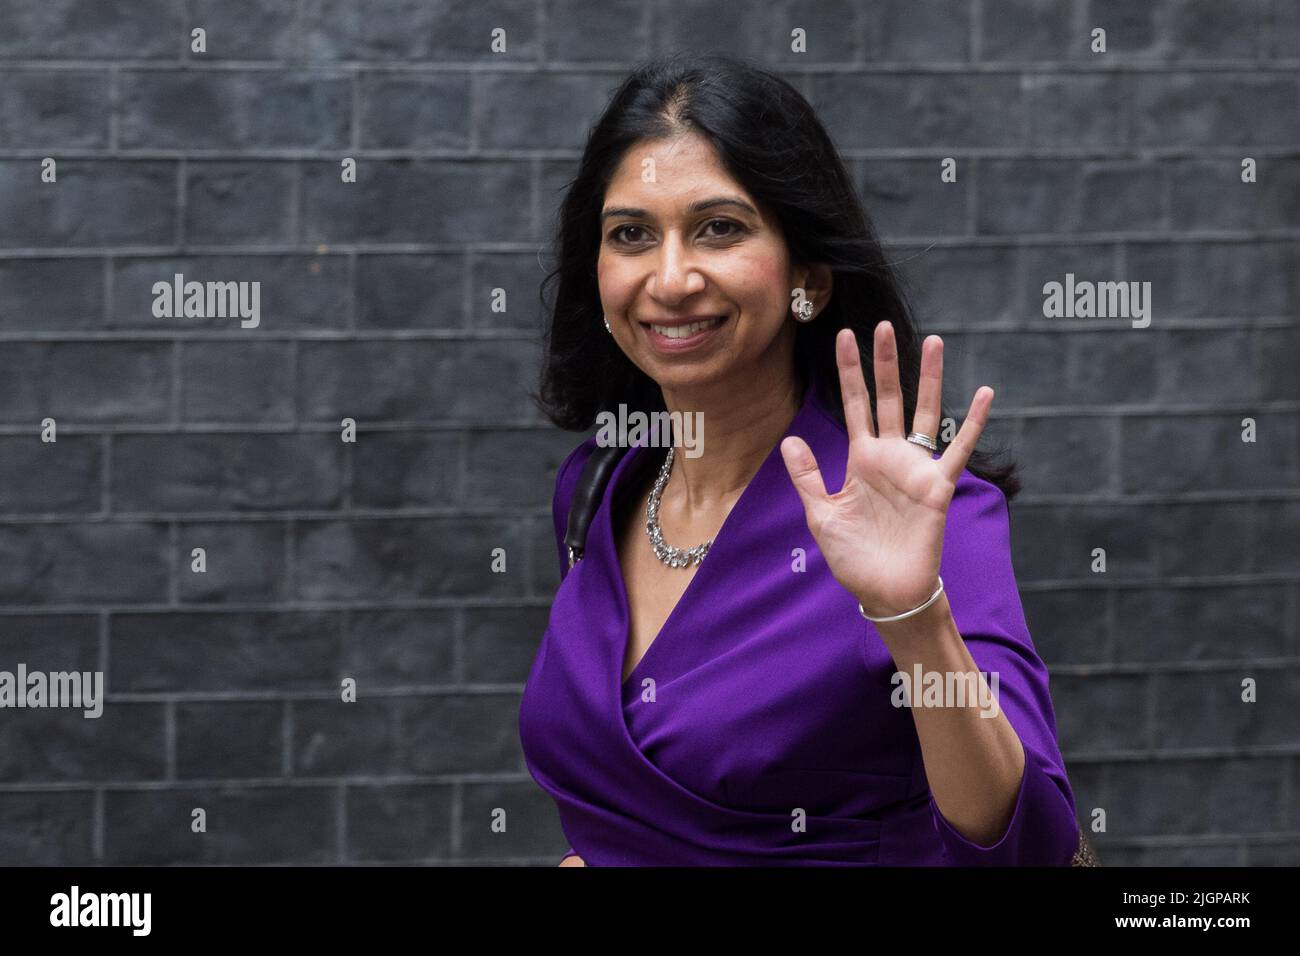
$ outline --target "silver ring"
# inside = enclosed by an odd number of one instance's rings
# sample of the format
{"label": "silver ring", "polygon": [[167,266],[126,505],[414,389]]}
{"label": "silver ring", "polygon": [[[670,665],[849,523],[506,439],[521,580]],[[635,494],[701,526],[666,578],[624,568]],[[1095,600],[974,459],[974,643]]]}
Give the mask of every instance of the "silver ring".
{"label": "silver ring", "polygon": [[927,448],[932,451],[938,451],[937,443],[935,439],[915,431],[908,435],[906,440]]}

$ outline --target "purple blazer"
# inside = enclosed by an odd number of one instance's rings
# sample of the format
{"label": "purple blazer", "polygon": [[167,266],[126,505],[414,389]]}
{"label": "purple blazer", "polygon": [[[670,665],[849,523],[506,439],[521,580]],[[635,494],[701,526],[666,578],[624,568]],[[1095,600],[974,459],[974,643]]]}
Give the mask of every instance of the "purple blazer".
{"label": "purple blazer", "polygon": [[[635,456],[660,452],[632,446],[617,465],[591,526],[583,559],[570,571],[562,539],[575,482],[596,441],[593,436],[569,454],[558,473],[553,512],[562,579],[518,712],[521,744],[529,772],[554,799],[571,849],[589,865],[1068,865],[1077,840],[1076,808],[1058,745],[1046,670],[1028,634],[1011,562],[1008,503],[997,487],[963,470],[950,505],[940,570],[956,624],[981,672],[999,672],[998,703],[1021,739],[1027,761],[1007,832],[989,847],[975,844],[951,827],[932,800],[911,711],[892,705],[894,661],[854,598],[833,578],[805,522],[803,507],[776,444],[734,506],[683,596],[625,684],[621,679],[628,629],[628,607],[611,519],[611,495]],[[810,444],[831,494],[842,487],[849,439],[810,387],[788,430]],[[807,556],[801,571],[795,549]]]}

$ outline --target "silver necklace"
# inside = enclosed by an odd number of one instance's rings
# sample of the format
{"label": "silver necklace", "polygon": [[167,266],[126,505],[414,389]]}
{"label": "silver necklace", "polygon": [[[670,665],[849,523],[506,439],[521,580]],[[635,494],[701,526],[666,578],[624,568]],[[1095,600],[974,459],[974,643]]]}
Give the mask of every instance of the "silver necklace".
{"label": "silver necklace", "polygon": [[670,445],[667,454],[649,498],[647,507],[646,530],[656,555],[662,562],[672,567],[688,567],[701,561],[709,551],[713,538],[687,551],[667,545],[664,540],[658,519],[658,510],[662,494],[670,475],[674,458],[674,448]]}

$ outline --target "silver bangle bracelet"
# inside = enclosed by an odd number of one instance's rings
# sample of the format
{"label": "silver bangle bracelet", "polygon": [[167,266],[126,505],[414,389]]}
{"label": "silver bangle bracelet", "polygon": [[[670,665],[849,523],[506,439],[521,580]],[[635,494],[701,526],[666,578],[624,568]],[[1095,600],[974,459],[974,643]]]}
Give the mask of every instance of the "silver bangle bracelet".
{"label": "silver bangle bracelet", "polygon": [[913,609],[897,615],[877,618],[867,615],[864,608],[859,602],[859,611],[865,619],[874,623],[891,622],[902,620],[922,612],[936,601],[944,588],[941,575],[938,579],[938,587],[930,597],[924,603]]}

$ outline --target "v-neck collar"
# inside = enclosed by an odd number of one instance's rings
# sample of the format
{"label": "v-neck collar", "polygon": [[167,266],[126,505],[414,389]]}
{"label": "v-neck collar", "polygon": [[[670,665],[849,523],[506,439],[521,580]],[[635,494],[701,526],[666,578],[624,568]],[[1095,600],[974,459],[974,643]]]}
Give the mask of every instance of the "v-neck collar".
{"label": "v-neck collar", "polygon": [[[728,534],[730,528],[742,520],[756,498],[771,498],[771,492],[780,489],[797,498],[780,451],[780,442],[792,434],[801,437],[816,451],[819,443],[814,437],[819,428],[833,425],[818,400],[816,375],[810,375],[800,408],[783,434],[776,442],[727,515],[708,552],[657,634],[625,680],[622,674],[630,632],[630,605],[613,525],[613,504],[618,490],[634,459],[648,453],[648,445],[633,446],[619,461],[607,484],[597,518],[599,547],[604,547],[617,616],[610,646],[604,649],[605,656],[613,658],[612,669],[616,699],[621,703],[629,690],[636,688],[649,667],[670,652],[680,618],[689,613],[702,591],[707,591],[714,576],[733,566],[741,556],[732,554],[734,534]],[[824,474],[830,492],[839,489],[829,487],[835,478]]]}

